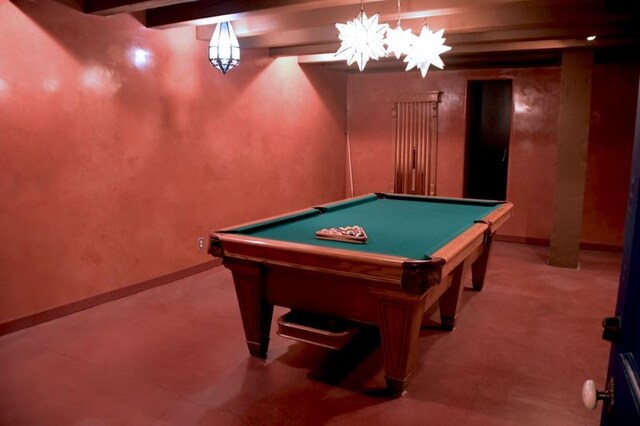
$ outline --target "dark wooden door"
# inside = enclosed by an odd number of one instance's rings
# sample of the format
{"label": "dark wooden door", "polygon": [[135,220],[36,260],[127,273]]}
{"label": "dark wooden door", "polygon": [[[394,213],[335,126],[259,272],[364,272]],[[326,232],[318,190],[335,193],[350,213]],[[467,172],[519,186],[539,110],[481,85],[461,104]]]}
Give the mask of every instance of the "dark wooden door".
{"label": "dark wooden door", "polygon": [[612,397],[603,404],[601,424],[610,426],[617,425],[640,425],[640,377],[638,366],[640,359],[640,211],[638,207],[640,196],[640,92],[639,90],[635,130],[629,197],[626,217],[625,236],[620,282],[615,317],[610,329],[605,329],[603,337],[612,342],[607,380]]}
{"label": "dark wooden door", "polygon": [[470,198],[506,200],[510,129],[512,109],[512,80],[489,80],[487,81],[469,81],[467,91],[467,142],[465,176],[465,196]]}

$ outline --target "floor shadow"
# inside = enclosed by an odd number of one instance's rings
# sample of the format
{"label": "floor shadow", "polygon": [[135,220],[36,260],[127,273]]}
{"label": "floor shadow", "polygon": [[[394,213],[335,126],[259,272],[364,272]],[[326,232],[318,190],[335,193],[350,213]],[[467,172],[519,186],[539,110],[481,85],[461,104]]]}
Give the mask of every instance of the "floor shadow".
{"label": "floor shadow", "polygon": [[[277,361],[291,367],[308,369],[307,377],[315,381],[332,386],[337,386],[355,392],[380,396],[390,396],[380,391],[384,389],[383,366],[382,355],[380,351],[380,339],[377,327],[369,326],[359,326],[359,331],[345,347],[339,350],[334,350],[300,342],[294,344],[288,347],[286,352],[278,357]],[[372,389],[371,382],[376,382]]]}
{"label": "floor shadow", "polygon": [[[361,327],[359,333],[343,349],[336,351],[330,351],[321,363],[315,365],[309,373],[308,377],[328,384],[336,386],[342,383],[346,377],[352,373],[355,369],[364,364],[364,361],[371,356],[380,346],[379,331],[374,327]],[[378,371],[370,371],[372,377]]]}

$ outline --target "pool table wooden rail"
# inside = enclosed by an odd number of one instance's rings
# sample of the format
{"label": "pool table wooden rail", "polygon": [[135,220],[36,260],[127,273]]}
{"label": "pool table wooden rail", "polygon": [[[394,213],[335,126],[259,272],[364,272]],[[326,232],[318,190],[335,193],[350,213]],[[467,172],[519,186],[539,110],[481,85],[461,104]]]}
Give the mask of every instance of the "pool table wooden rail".
{"label": "pool table wooden rail", "polygon": [[[488,215],[483,220],[478,221],[452,241],[439,249],[433,253],[433,257],[442,259],[446,262],[442,272],[443,276],[447,275],[460,264],[461,261],[466,260],[466,264],[474,265],[473,275],[474,274],[473,282],[475,290],[481,290],[484,280],[488,258],[494,234],[511,216],[513,204],[509,202],[504,202],[495,210]],[[483,253],[485,257],[476,266],[476,261]]]}
{"label": "pool table wooden rail", "polygon": [[405,291],[416,294],[422,293],[429,287],[440,281],[440,268],[444,263],[443,259],[416,260],[382,254],[358,252],[341,249],[310,245],[223,233],[215,233],[210,236],[209,254],[225,259],[232,258],[260,262],[269,265],[279,265],[320,272],[329,272],[337,275],[358,278],[364,278],[381,287],[402,287]]}

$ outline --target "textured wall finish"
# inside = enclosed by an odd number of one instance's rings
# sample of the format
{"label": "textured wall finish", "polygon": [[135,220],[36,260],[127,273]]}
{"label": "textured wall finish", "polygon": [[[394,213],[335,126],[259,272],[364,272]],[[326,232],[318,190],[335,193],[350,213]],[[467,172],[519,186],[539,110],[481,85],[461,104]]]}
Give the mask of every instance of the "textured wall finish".
{"label": "textured wall finish", "polygon": [[443,92],[438,111],[438,139],[437,196],[462,196],[464,185],[466,102],[467,81],[472,80],[513,79],[513,109],[512,115],[507,198],[515,204],[514,216],[501,230],[504,234],[530,238],[548,238],[551,221],[551,209],[555,159],[555,133],[557,118],[557,100],[559,85],[559,70],[554,68],[540,69],[456,71],[441,71],[430,74],[424,79],[415,73],[372,74],[366,75],[350,74],[348,80],[348,122],[354,155],[354,179],[357,194],[392,188],[394,156],[391,122],[391,105],[402,96],[436,90]]}
{"label": "textured wall finish", "polygon": [[633,94],[638,92],[638,78],[640,71],[638,66],[632,67],[621,64],[600,64],[593,67],[592,75],[593,85],[591,97],[591,117],[589,129],[589,138],[581,241],[596,244],[623,244],[625,215],[630,177],[636,105],[636,100]]}
{"label": "textured wall finish", "polygon": [[345,75],[316,69],[302,69],[294,59],[271,59],[264,50],[244,50],[240,66],[224,76],[207,61],[207,43],[195,40],[195,29],[147,30],[131,16],[91,17],[58,2],[2,1],[0,5],[0,194],[0,323],[207,262],[211,257],[197,250],[196,238],[220,227],[344,197]]}

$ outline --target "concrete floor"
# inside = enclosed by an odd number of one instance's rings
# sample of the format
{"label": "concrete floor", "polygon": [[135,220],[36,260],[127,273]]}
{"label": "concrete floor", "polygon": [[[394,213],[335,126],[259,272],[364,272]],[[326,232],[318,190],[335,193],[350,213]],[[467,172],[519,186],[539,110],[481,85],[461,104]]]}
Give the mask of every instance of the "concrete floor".
{"label": "concrete floor", "polygon": [[[584,379],[592,378],[603,387],[610,345],[599,338],[601,317],[614,313],[620,258],[618,254],[582,251],[580,270],[555,269],[545,264],[547,248],[496,242],[483,292],[465,291],[456,329],[452,333],[425,329],[420,340],[417,367],[404,397],[391,399],[376,392],[384,383],[381,352],[373,339],[364,339],[349,350],[340,353],[272,336],[268,360],[253,359],[247,352],[230,273],[222,266],[179,281],[0,338],[0,425],[328,425],[597,425],[600,410],[590,411],[582,407],[580,392]],[[274,317],[286,312],[276,309]]]}

